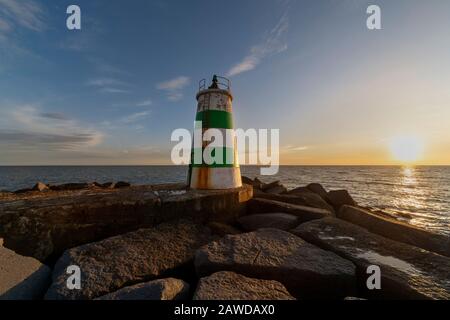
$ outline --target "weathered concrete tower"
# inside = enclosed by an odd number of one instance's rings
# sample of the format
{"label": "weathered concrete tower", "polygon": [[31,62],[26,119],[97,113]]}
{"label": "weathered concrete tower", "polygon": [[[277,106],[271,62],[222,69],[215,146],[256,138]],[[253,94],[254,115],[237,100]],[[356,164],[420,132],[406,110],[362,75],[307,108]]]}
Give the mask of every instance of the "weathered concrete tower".
{"label": "weathered concrete tower", "polygon": [[[232,109],[232,102],[233,98],[230,88],[230,82],[228,79],[214,75],[211,86],[206,88],[206,79],[201,80],[199,84],[199,91],[196,96],[198,103],[196,118],[196,127],[200,126],[201,120],[202,133],[202,138],[194,133],[194,142],[191,155],[191,159],[189,171],[188,185],[194,189],[229,189],[243,186],[242,185],[240,170],[238,159],[237,143],[234,131]],[[204,141],[203,136],[208,129],[216,129],[222,133],[223,142],[213,141]],[[207,154],[211,154],[212,157],[218,161],[205,160],[204,154],[205,148]],[[214,142],[213,147],[207,145]]]}

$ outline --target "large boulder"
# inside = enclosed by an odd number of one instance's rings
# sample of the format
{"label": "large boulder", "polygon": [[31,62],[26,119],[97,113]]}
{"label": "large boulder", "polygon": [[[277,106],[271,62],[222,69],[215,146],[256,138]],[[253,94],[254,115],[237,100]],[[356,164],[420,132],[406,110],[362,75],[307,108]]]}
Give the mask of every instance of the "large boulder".
{"label": "large boulder", "polygon": [[165,278],[137,284],[135,285],[126,287],[114,292],[95,299],[97,300],[183,300],[188,298],[189,292],[189,285],[182,280],[171,278]]}
{"label": "large boulder", "polygon": [[258,198],[254,198],[247,202],[248,210],[248,214],[268,213],[279,212],[288,213],[294,215],[298,217],[300,222],[309,221],[315,219],[320,219],[332,215],[331,211],[324,209],[286,203],[278,201]]}
{"label": "large boulder", "polygon": [[213,221],[207,224],[207,225],[213,234],[222,237],[229,234],[238,234],[243,232],[231,225],[219,222]]}
{"label": "large boulder", "polygon": [[197,251],[195,257],[195,267],[199,276],[205,276],[218,271],[233,271],[246,276],[255,278],[280,281],[290,293],[297,297],[306,298],[331,298],[344,297],[352,294],[355,282],[355,265],[333,253],[321,249],[287,232],[275,229],[261,229],[254,232],[239,235],[227,236],[218,241],[211,242]]}
{"label": "large boulder", "polygon": [[332,204],[336,211],[340,211],[338,210],[344,205],[349,205],[354,206],[358,204],[355,201],[348,192],[347,190],[333,190],[328,192],[328,196],[327,197],[328,201]]}
{"label": "large boulder", "polygon": [[273,280],[264,280],[251,278],[232,272],[223,271],[221,272],[217,272],[209,276],[201,278],[199,282],[193,298],[195,300],[295,300],[281,283]]}
{"label": "large boulder", "polygon": [[266,193],[273,194],[282,194],[287,192],[288,191],[286,187],[281,184],[280,181],[275,181],[273,182],[261,185],[261,190]]}
{"label": "large boulder", "polygon": [[262,189],[265,184],[265,183],[260,180],[259,178],[255,177],[253,181],[253,188],[259,189],[262,190]]}
{"label": "large boulder", "polygon": [[255,198],[273,200],[281,202],[305,206],[310,207],[319,208],[327,210],[331,213],[335,212],[333,207],[324,200],[318,195],[314,193],[307,191],[300,192],[289,194],[280,194],[258,193],[255,194]]}
{"label": "large boulder", "polygon": [[287,188],[281,185],[277,185],[277,186],[272,187],[264,190],[265,193],[278,195],[279,194],[284,194],[288,192]]}
{"label": "large boulder", "polygon": [[51,275],[51,269],[34,258],[21,256],[10,250],[2,246],[2,239],[0,239],[0,300],[24,300],[41,299],[50,285]]}
{"label": "large boulder", "polygon": [[281,186],[281,184],[279,180],[276,181],[275,181],[268,183],[263,183],[261,187],[261,190],[264,191],[268,190],[275,187]]}
{"label": "large boulder", "polygon": [[307,193],[312,193],[311,189],[310,191],[306,186],[300,186],[302,187],[298,187],[288,191],[288,194]]}
{"label": "large boulder", "polygon": [[307,185],[306,188],[312,192],[318,195],[324,200],[328,201],[328,193],[324,187],[321,184],[317,183],[311,183]]}
{"label": "large boulder", "polygon": [[[393,299],[450,299],[450,258],[433,253],[417,247],[394,241],[372,233],[360,227],[336,218],[325,218],[325,219],[313,221],[300,225],[291,232],[327,250],[330,250],[351,261],[357,266],[358,286],[363,296],[372,298]],[[369,276],[366,269],[371,265],[376,265],[380,267],[381,275],[381,290],[368,290],[366,283]]]}
{"label": "large boulder", "polygon": [[[164,223],[154,228],[142,229],[122,235],[113,237],[94,243],[84,245],[66,251],[56,264],[53,274],[53,282],[46,295],[46,299],[92,299],[117,290],[128,285],[145,281],[168,275],[177,275],[193,258],[195,250],[210,240],[210,230],[206,227],[184,220],[173,223]],[[72,265],[79,266],[81,271],[81,290],[69,290],[66,286],[67,275],[66,268]]]}
{"label": "large boulder", "polygon": [[244,230],[249,231],[254,231],[258,229],[265,228],[273,228],[283,230],[288,230],[296,227],[299,223],[299,219],[295,216],[290,214],[282,213],[265,213],[263,214],[256,214],[244,216],[238,219],[238,223]]}
{"label": "large boulder", "polygon": [[406,223],[384,217],[370,212],[370,211],[355,207],[344,205],[338,213],[337,217],[360,226],[370,231],[391,239],[402,242],[450,257],[450,238],[447,236],[435,234]]}

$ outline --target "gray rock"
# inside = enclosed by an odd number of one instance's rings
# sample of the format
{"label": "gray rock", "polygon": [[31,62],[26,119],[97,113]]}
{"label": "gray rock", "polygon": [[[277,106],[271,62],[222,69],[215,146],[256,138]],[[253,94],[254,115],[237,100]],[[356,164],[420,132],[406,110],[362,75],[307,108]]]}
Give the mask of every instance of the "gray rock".
{"label": "gray rock", "polygon": [[120,181],[116,183],[115,182],[114,187],[115,189],[122,188],[130,187],[131,185],[130,183],[122,181]]}
{"label": "gray rock", "polygon": [[254,198],[247,202],[248,210],[249,214],[268,213],[279,212],[288,213],[294,215],[298,217],[300,222],[311,221],[309,220],[320,219],[332,215],[330,211],[324,209],[292,204],[288,203],[285,203],[278,201],[258,198]]}
{"label": "gray rock", "polygon": [[347,190],[333,190],[328,192],[328,199],[335,209],[337,212],[344,205],[349,205],[353,206],[357,205],[357,204],[348,192]]}
{"label": "gray rock", "polygon": [[2,239],[0,239],[0,300],[29,300],[42,298],[50,284],[51,276],[51,270],[36,259],[19,255],[12,251],[3,247],[2,244]]}
{"label": "gray rock", "polygon": [[338,213],[337,217],[360,226],[372,232],[388,238],[415,246],[450,257],[450,238],[447,236],[435,234],[406,223],[384,217],[370,212],[370,211],[355,207],[344,205]]}
{"label": "gray rock", "polygon": [[[301,225],[291,231],[306,240],[328,250],[335,252],[341,256],[354,262],[357,267],[358,282],[361,296],[380,299],[450,299],[450,258],[433,253],[417,247],[394,241],[378,235],[371,233],[365,229],[336,218],[327,218],[320,220],[312,221]],[[366,283],[368,277],[367,270],[368,265],[376,265],[380,267],[381,275],[381,290],[368,290]]]}
{"label": "gray rock", "polygon": [[318,183],[311,183],[307,185],[306,188],[312,192],[320,196],[323,200],[328,201],[328,193],[322,185]]}
{"label": "gray rock", "polygon": [[238,234],[242,233],[241,231],[234,227],[230,225],[219,222],[214,221],[207,224],[213,234],[217,235],[221,237],[231,234]]}
{"label": "gray rock", "polygon": [[283,194],[287,193],[287,188],[281,185],[280,185],[269,188],[268,188],[263,191],[269,194]]}
{"label": "gray rock", "polygon": [[255,178],[253,181],[253,187],[257,189],[261,189],[262,191],[262,189],[265,184],[265,183],[261,181],[261,180],[256,177]]}
{"label": "gray rock", "polygon": [[[165,223],[153,228],[143,229],[71,249],[66,251],[56,264],[53,274],[53,282],[46,295],[46,299],[90,299],[104,295],[131,284],[151,280],[163,276],[173,274],[176,270],[184,268],[193,258],[195,250],[210,240],[210,230],[206,227],[185,220],[181,220],[173,223]],[[68,290],[66,286],[67,275],[66,268],[71,265],[76,265],[80,267],[82,275],[81,290]]]}
{"label": "gray rock", "polygon": [[233,272],[222,271],[213,274],[207,277],[201,278],[199,282],[193,298],[195,300],[295,300],[281,283],[273,280],[265,280],[250,278]]}
{"label": "gray rock", "polygon": [[307,191],[300,192],[288,194],[272,194],[261,192],[255,194],[254,197],[256,198],[272,200],[293,204],[311,207],[324,209],[334,214],[334,208],[317,194]]}
{"label": "gray rock", "polygon": [[287,191],[286,187],[281,184],[280,181],[273,181],[275,182],[267,183],[266,183],[261,186],[261,190],[267,193],[274,194],[279,194],[286,193]]}
{"label": "gray rock", "polygon": [[270,183],[265,183],[261,186],[261,190],[265,191],[270,189],[282,186],[280,182],[280,181],[276,180],[278,181],[274,181]]}
{"label": "gray rock", "polygon": [[298,187],[288,191],[288,194],[307,193],[314,193],[305,186],[300,186],[302,187]]}
{"label": "gray rock", "polygon": [[97,300],[183,300],[188,298],[189,292],[189,285],[185,282],[181,280],[173,278],[167,278],[165,279],[160,279],[138,284],[124,288],[96,299]]}
{"label": "gray rock", "polygon": [[256,214],[244,216],[238,219],[238,222],[243,229],[247,231],[254,231],[258,229],[265,228],[273,228],[283,230],[288,230],[296,227],[299,223],[298,217],[290,214],[282,213],[266,213],[262,214]]}
{"label": "gray rock", "polygon": [[355,279],[355,266],[350,262],[341,258],[335,254],[318,248],[287,232],[275,229],[261,229],[254,232],[239,235],[227,236],[220,240],[209,243],[197,251],[195,257],[195,267],[199,276],[204,276],[219,271],[233,271],[249,277],[279,281],[296,297],[319,298],[329,298],[344,297],[353,294]]}

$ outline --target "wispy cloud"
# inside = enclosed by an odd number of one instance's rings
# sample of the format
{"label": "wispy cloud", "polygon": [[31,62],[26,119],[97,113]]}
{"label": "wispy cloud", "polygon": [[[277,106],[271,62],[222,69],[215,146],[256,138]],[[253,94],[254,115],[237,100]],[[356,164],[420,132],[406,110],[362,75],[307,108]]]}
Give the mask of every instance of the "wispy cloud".
{"label": "wispy cloud", "polygon": [[140,102],[139,102],[135,105],[139,107],[144,107],[152,105],[153,103],[151,99],[148,99],[144,100]]}
{"label": "wispy cloud", "polygon": [[254,46],[250,50],[250,52],[243,60],[231,67],[227,74],[230,77],[252,70],[258,65],[267,57],[285,51],[287,47],[285,36],[288,30],[289,22],[287,11],[280,19],[276,25],[268,33],[265,37],[264,41]]}
{"label": "wispy cloud", "polygon": [[12,28],[10,24],[7,21],[3,20],[0,16],[0,35],[2,35],[2,33],[5,33],[11,30]]}
{"label": "wispy cloud", "polygon": [[25,56],[29,59],[42,59],[28,48],[28,44],[24,43],[21,31],[26,30],[37,33],[45,30],[46,26],[45,21],[46,17],[46,13],[42,6],[37,1],[31,0],[24,0],[20,1],[14,0],[0,0],[0,71],[9,67],[18,56]]}
{"label": "wispy cloud", "polygon": [[100,78],[96,79],[93,79],[88,81],[87,84],[91,86],[96,86],[101,87],[115,85],[124,85],[124,82],[121,81],[113,78]]}
{"label": "wispy cloud", "polygon": [[120,80],[113,78],[96,78],[98,79],[93,79],[89,80],[86,84],[89,86],[96,87],[100,92],[107,93],[128,93],[130,92],[128,84]]}
{"label": "wispy cloud", "polygon": [[119,121],[122,123],[129,124],[137,122],[142,120],[146,118],[150,115],[151,112],[148,110],[146,111],[144,111],[131,114],[124,117]]}
{"label": "wispy cloud", "polygon": [[173,101],[178,101],[182,99],[183,97],[182,89],[186,87],[190,82],[190,78],[185,76],[180,76],[173,79],[166,81],[157,84],[157,89],[165,91],[167,95],[168,100]]}
{"label": "wispy cloud", "polygon": [[103,136],[101,132],[79,125],[77,121],[72,120],[60,113],[56,113],[40,112],[37,107],[29,105],[4,108],[4,111],[0,111],[1,120],[0,139],[0,145],[8,147],[8,151],[34,149],[42,151],[63,150],[76,150],[97,145],[102,142]]}
{"label": "wispy cloud", "polygon": [[62,113],[46,112],[42,112],[44,113],[40,113],[39,116],[45,118],[49,119],[65,121],[69,121],[70,119],[63,114]]}
{"label": "wispy cloud", "polygon": [[40,32],[45,29],[44,11],[40,5],[36,1],[28,0],[23,0],[19,1],[15,0],[0,0],[0,32],[3,30],[10,31],[12,26],[19,27],[24,27],[31,30]]}
{"label": "wispy cloud", "polygon": [[127,71],[118,66],[106,62],[104,57],[100,58],[90,55],[92,56],[87,56],[86,59],[92,66],[94,68],[101,74],[116,75],[127,75],[131,74]]}
{"label": "wispy cloud", "polygon": [[282,151],[289,152],[296,152],[308,150],[310,148],[307,146],[297,146],[287,145],[282,148]]}
{"label": "wispy cloud", "polygon": [[127,89],[122,89],[110,87],[103,87],[102,89],[101,87],[99,91],[105,93],[128,93],[131,91]]}
{"label": "wispy cloud", "polygon": [[187,85],[189,84],[190,80],[188,77],[184,76],[179,76],[179,77],[163,82],[158,84],[157,88],[161,90],[170,90],[168,91],[174,90],[178,90],[183,88]]}

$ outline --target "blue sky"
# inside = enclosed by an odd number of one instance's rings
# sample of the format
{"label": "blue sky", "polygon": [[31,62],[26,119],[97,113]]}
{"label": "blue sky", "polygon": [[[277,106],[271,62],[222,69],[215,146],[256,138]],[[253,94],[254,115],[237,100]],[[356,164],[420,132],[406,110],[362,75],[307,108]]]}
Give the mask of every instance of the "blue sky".
{"label": "blue sky", "polygon": [[[328,0],[314,1],[260,0],[202,1],[91,0],[87,1],[0,0],[0,164],[151,164],[170,163],[171,133],[176,128],[192,129],[196,105],[195,97],[199,80],[215,73],[231,77],[235,99],[233,105],[237,128],[280,128],[282,164],[388,164],[393,162],[386,149],[389,139],[400,134],[417,136],[426,141],[427,153],[424,163],[450,164],[450,94],[448,88],[450,81],[450,1],[384,1]],[[366,27],[366,7],[374,3],[381,6],[383,30],[369,31]],[[66,7],[71,4],[80,5],[82,13],[82,31],[69,31],[66,27]]]}

